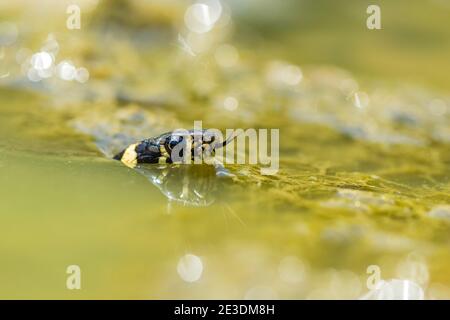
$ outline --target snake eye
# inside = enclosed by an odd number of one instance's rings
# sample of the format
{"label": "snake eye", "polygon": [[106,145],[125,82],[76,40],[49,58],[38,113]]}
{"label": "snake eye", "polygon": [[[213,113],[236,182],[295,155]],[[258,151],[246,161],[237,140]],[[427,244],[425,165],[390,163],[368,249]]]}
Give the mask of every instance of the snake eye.
{"label": "snake eye", "polygon": [[172,139],[169,143],[170,150],[171,149],[173,149],[177,144],[177,142],[173,140]]}
{"label": "snake eye", "polygon": [[180,136],[171,136],[170,140],[168,144],[169,148],[172,150],[176,145],[182,141],[182,137]]}

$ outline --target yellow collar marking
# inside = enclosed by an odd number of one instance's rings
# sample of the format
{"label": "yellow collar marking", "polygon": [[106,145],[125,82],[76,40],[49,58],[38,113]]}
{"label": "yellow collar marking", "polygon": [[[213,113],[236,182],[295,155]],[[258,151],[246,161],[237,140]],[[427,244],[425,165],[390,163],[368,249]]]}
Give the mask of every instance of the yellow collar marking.
{"label": "yellow collar marking", "polygon": [[134,167],[137,163],[137,154],[135,150],[137,144],[132,144],[126,149],[121,159],[121,161],[125,164],[130,167]]}

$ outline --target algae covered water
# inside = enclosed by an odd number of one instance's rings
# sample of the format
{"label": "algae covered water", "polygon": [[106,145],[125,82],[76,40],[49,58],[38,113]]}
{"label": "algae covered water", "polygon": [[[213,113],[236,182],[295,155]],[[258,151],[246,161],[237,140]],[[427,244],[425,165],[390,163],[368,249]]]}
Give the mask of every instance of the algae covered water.
{"label": "algae covered water", "polygon": [[[384,29],[369,32],[365,26],[367,4],[352,0],[345,8],[328,1],[287,1],[279,6],[266,1],[245,6],[236,1],[209,1],[210,24],[198,23],[192,3],[153,1],[81,1],[81,29],[69,29],[66,24],[66,2],[42,1],[38,11],[30,1],[5,5],[1,15],[0,104],[0,298],[31,298],[244,299],[348,299],[367,298],[450,299],[450,108],[448,60],[450,34],[446,24],[450,8],[443,2],[433,1],[426,13],[421,2],[395,3],[382,3]],[[236,178],[218,180],[212,167],[207,165],[130,168],[110,157],[131,143],[182,127],[189,129],[200,119],[205,127],[280,129],[279,170],[275,175],[262,175],[258,165],[224,165]],[[76,265],[81,272],[81,289],[67,289],[68,267]]]}

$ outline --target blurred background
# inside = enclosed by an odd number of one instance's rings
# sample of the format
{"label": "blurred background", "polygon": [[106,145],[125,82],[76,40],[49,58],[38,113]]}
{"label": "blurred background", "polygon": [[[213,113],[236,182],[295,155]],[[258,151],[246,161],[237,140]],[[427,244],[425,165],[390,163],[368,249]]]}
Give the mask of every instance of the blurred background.
{"label": "blurred background", "polygon": [[[0,258],[0,298],[58,299],[210,299],[450,299],[450,147],[450,29],[448,25],[450,2],[446,0],[385,1],[267,0],[140,0],[0,1]],[[275,176],[262,176],[257,165],[226,165],[236,179],[217,179],[212,169],[204,165],[192,168],[148,166],[132,169],[110,158],[130,143],[182,127],[191,129],[194,120],[202,120],[204,128],[269,128],[280,129],[280,170]],[[381,30],[369,30],[366,25],[368,6],[374,4],[381,8]],[[67,266],[78,265],[81,270],[81,290],[67,290]],[[379,282],[373,280],[374,270],[379,271]]]}

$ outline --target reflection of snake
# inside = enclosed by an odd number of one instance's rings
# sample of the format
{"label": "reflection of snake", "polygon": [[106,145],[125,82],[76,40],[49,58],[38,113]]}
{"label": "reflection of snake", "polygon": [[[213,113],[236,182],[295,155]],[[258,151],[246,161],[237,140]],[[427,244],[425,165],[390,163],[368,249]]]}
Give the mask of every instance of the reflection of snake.
{"label": "reflection of snake", "polygon": [[214,203],[218,180],[216,177],[214,167],[207,165],[173,165],[139,165],[134,168],[149,179],[169,200],[192,206],[208,206]]}

